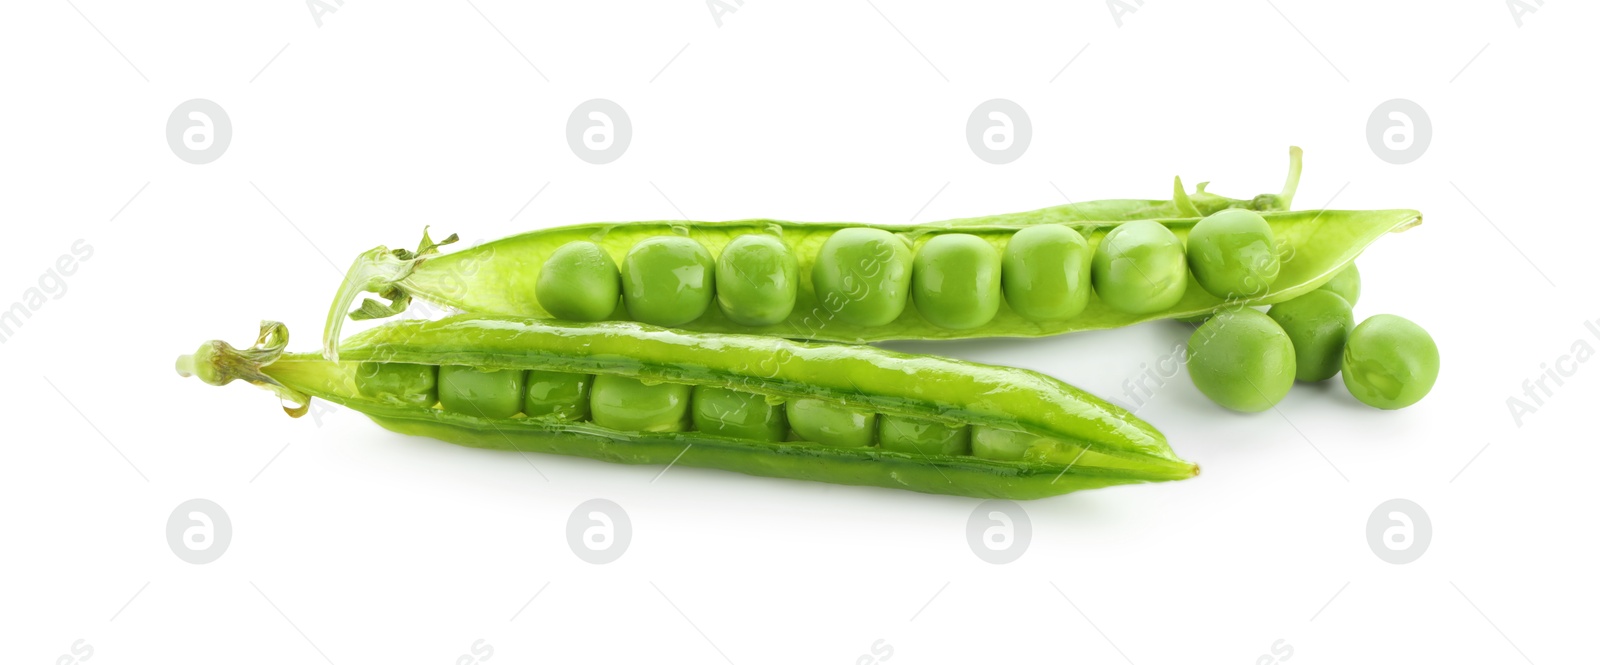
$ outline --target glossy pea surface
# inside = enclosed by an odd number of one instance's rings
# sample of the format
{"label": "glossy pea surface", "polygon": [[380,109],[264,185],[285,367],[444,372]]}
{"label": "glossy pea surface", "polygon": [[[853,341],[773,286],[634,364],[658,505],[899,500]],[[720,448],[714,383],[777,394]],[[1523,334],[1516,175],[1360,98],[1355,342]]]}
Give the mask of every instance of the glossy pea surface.
{"label": "glossy pea surface", "polygon": [[1289,337],[1279,325],[1265,314],[1249,307],[1219,312],[1195,331],[1188,342],[1188,372],[1196,388],[1214,402],[1226,408],[1243,412],[1258,412],[1271,408],[1285,397],[1295,381],[1296,369],[1295,351]]}
{"label": "glossy pea surface", "polygon": [[1183,244],[1172,232],[1160,223],[1148,219],[1124,223],[1111,230],[1101,241],[1094,255],[1092,266],[1092,282],[1095,290],[1108,307],[1124,313],[1145,314],[1168,309],[1180,301],[1187,287],[1188,275]]}
{"label": "glossy pea surface", "polygon": [[574,241],[558,247],[545,262],[537,278],[535,291],[540,305],[554,317],[577,321],[601,321],[611,315],[616,308],[621,289],[619,269],[609,254],[597,244],[589,241]]}
{"label": "glossy pea surface", "polygon": [[793,251],[777,237],[763,234],[747,234],[735,238],[722,251],[716,263],[716,296],[719,307],[728,319],[742,325],[755,326],[773,325],[787,318],[795,306],[798,289],[798,263]]}
{"label": "glossy pea surface", "polygon": [[646,239],[633,246],[625,257],[621,271],[624,301],[632,318],[645,323],[667,326],[683,324],[698,318],[707,310],[713,298],[714,280],[714,262],[708,250],[696,240],[677,236],[658,236]]}
{"label": "glossy pea surface", "polygon": [[875,326],[887,324],[900,316],[907,304],[912,271],[912,254],[904,240],[886,230],[868,228],[846,228],[835,232],[822,245],[812,267],[812,281],[817,297],[825,309],[847,323],[863,326]]}
{"label": "glossy pea surface", "polygon": [[588,419],[590,414],[590,390],[593,379],[592,375],[531,369],[526,376],[526,394],[523,413],[530,417],[551,416],[565,420],[579,421]]}
{"label": "glossy pea surface", "polygon": [[1279,274],[1280,266],[1272,230],[1263,217],[1254,211],[1242,209],[1228,209],[1213,214],[1198,221],[1188,234],[1187,261],[1197,283],[1209,293],[1220,298],[1251,298],[1267,293]]}
{"label": "glossy pea surface", "polygon": [[956,426],[920,419],[882,414],[878,416],[878,444],[885,450],[928,456],[945,455],[967,455],[970,451],[970,428],[964,425]]}
{"label": "glossy pea surface", "polygon": [[1355,324],[1351,307],[1343,298],[1330,291],[1314,290],[1299,297],[1272,306],[1267,313],[1287,334],[1294,348],[1296,363],[1296,380],[1316,383],[1328,379],[1340,371],[1346,339]]}
{"label": "glossy pea surface", "polygon": [[931,323],[946,329],[969,329],[981,326],[993,319],[1001,303],[1001,256],[986,240],[970,234],[943,234],[931,238],[917,251],[913,263],[911,290],[915,305],[919,313]]}
{"label": "glossy pea surface", "polygon": [[647,432],[678,432],[688,430],[691,387],[685,384],[662,383],[651,385],[636,379],[614,375],[596,375],[591,388],[591,414],[594,423],[613,430]]}
{"label": "glossy pea surface", "polygon": [[789,430],[785,409],[781,403],[771,403],[762,395],[703,385],[694,387],[692,398],[692,419],[695,430],[711,434],[739,439],[772,442],[785,440]]}
{"label": "glossy pea surface", "polygon": [[1344,383],[1351,394],[1363,403],[1382,409],[1400,409],[1416,403],[1428,394],[1436,381],[1440,366],[1439,351],[1433,338],[1420,326],[1402,317],[1380,313],[1366,319],[1351,332],[1345,346],[1342,370]]}
{"label": "glossy pea surface", "polygon": [[1002,285],[1006,301],[1012,309],[1025,319],[1038,322],[1063,321],[1075,317],[1086,308],[1092,289],[1092,253],[1086,239],[1077,230],[1061,225],[1040,225],[1022,229],[1011,236],[1002,257]]}
{"label": "glossy pea surface", "polygon": [[844,406],[817,399],[803,398],[786,402],[786,413],[790,426],[795,434],[804,440],[824,445],[842,447],[866,447],[873,443],[876,414],[853,410]]}
{"label": "glossy pea surface", "polygon": [[437,367],[429,365],[402,363],[361,362],[355,375],[355,386],[362,396],[381,401],[415,406],[430,407],[437,402]]}
{"label": "glossy pea surface", "polygon": [[522,411],[525,372],[521,370],[482,370],[472,367],[457,365],[444,365],[439,368],[438,379],[439,402],[445,410],[488,418],[508,418]]}
{"label": "glossy pea surface", "polygon": [[1334,293],[1342,297],[1353,307],[1357,304],[1361,291],[1361,280],[1359,272],[1355,264],[1351,263],[1318,288]]}
{"label": "glossy pea surface", "polygon": [[971,435],[971,451],[974,456],[986,459],[1006,461],[1022,460],[1029,448],[1042,441],[1040,437],[1027,433],[988,427],[974,426]]}

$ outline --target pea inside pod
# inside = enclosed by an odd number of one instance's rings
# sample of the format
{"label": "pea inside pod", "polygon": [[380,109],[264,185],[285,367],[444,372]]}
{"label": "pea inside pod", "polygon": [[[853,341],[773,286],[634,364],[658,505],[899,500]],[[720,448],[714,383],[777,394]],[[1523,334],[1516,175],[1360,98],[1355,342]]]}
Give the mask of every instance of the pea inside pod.
{"label": "pea inside pod", "polygon": [[1002,283],[1006,301],[1013,311],[1025,319],[1037,322],[1065,321],[1077,316],[1087,307],[1092,290],[1091,272],[1093,252],[1081,233],[1066,225],[1040,225],[1021,229],[1011,236],[1002,258]]}
{"label": "pea inside pod", "polygon": [[1093,257],[1092,275],[1095,292],[1108,307],[1121,312],[1139,314],[1161,311],[1171,308],[1183,298],[1189,278],[1183,243],[1170,229],[1155,221],[1139,220],[1115,226],[1101,241]]}
{"label": "pea inside pod", "polygon": [[860,326],[883,326],[897,319],[906,308],[912,272],[912,254],[906,242],[894,234],[880,228],[842,228],[828,237],[819,250],[812,268],[812,280],[816,294],[823,307],[844,322]]}
{"label": "pea inside pod", "polygon": [[1191,229],[1187,241],[1187,261],[1197,283],[1210,294],[1223,299],[1247,298],[1267,292],[1277,277],[1280,269],[1277,250],[1271,228],[1260,214],[1246,209],[1231,209],[1218,212],[1202,219]]}
{"label": "pea inside pod", "polygon": [[604,248],[591,241],[574,241],[559,247],[541,267],[536,285],[536,296],[540,305],[556,317],[577,321],[600,321],[611,315],[616,308],[621,291],[621,280],[618,267]]}
{"label": "pea inside pod", "polygon": [[988,323],[998,312],[1001,300],[1001,259],[994,247],[978,236],[957,233],[934,236],[916,251],[912,274],[912,292],[916,309],[924,318],[941,327],[955,329],[973,329]]}
{"label": "pea inside pod", "polygon": [[798,263],[793,251],[777,237],[763,234],[745,234],[737,237],[724,248],[718,258],[716,272],[716,298],[722,312],[730,321],[747,326],[767,326],[776,324],[788,318],[795,306],[798,292]]}
{"label": "pea inside pod", "polygon": [[637,320],[658,325],[673,326],[693,321],[705,313],[712,300],[714,284],[714,262],[708,250],[693,239],[675,236],[660,236],[647,239],[633,246],[625,257],[621,272],[624,287],[623,298],[631,316]]}

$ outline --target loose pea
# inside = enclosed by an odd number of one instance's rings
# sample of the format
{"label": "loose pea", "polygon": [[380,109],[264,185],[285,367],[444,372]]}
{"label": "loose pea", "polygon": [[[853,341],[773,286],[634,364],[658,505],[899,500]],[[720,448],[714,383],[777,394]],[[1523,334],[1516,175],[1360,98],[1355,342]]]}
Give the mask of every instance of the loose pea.
{"label": "loose pea", "polygon": [[970,436],[968,426],[953,426],[931,421],[891,415],[879,415],[878,444],[885,450],[909,453],[925,456],[944,455],[967,455],[970,451]]}
{"label": "loose pea", "polygon": [[1380,313],[1366,319],[1351,332],[1345,345],[1342,369],[1344,383],[1351,394],[1364,403],[1382,409],[1400,409],[1416,403],[1428,394],[1437,379],[1440,365],[1439,351],[1432,337],[1420,326],[1402,317]]}
{"label": "loose pea", "polygon": [[361,362],[358,366],[354,382],[360,395],[377,400],[413,406],[430,407],[437,402],[437,367],[430,365],[398,363]]}
{"label": "loose pea", "polygon": [[840,447],[864,447],[872,445],[877,414],[857,411],[819,399],[803,398],[786,402],[787,418],[795,434],[804,440],[824,445]]}
{"label": "loose pea", "polygon": [[625,256],[621,270],[624,301],[632,318],[650,324],[672,326],[689,322],[701,316],[711,304],[714,285],[714,262],[709,252],[699,242],[680,236],[656,236],[637,243]]}
{"label": "loose pea", "polygon": [[948,329],[971,329],[988,323],[998,311],[1001,300],[1001,261],[999,253],[986,241],[971,234],[944,234],[933,237],[918,250],[913,263],[912,280],[912,293],[918,312],[931,323]]}
{"label": "loose pea", "polygon": [[624,376],[602,374],[595,377],[591,389],[591,411],[594,424],[614,430],[636,432],[678,432],[688,430],[691,387],[686,384],[661,383],[649,385],[642,381]]}
{"label": "loose pea", "polygon": [[774,442],[785,440],[789,431],[785,410],[781,404],[772,404],[762,395],[703,385],[694,387],[692,399],[692,420],[696,431],[739,439]]}
{"label": "loose pea", "polygon": [[1259,412],[1272,407],[1284,398],[1294,383],[1296,371],[1295,351],[1289,337],[1280,326],[1265,314],[1250,308],[1239,308],[1218,313],[1197,329],[1188,342],[1188,372],[1195,386],[1211,400],[1224,407],[1241,412]]}
{"label": "loose pea", "polygon": [[585,374],[539,370],[529,370],[526,380],[526,396],[522,413],[530,417],[552,416],[563,420],[580,421],[589,419],[590,410],[590,392],[593,376]]}
{"label": "loose pea", "polygon": [[1356,304],[1361,292],[1361,281],[1359,272],[1355,264],[1351,264],[1333,276],[1329,281],[1324,283],[1319,289],[1330,291],[1344,298],[1353,308]]}
{"label": "loose pea", "polygon": [[1188,235],[1187,260],[1198,284],[1208,292],[1220,298],[1252,297],[1266,292],[1277,277],[1280,267],[1271,227],[1260,214],[1250,210],[1234,208],[1217,212],[1197,222]]}
{"label": "loose pea", "polygon": [[716,268],[716,297],[722,312],[731,320],[741,325],[762,326],[776,324],[789,316],[796,304],[798,263],[794,253],[778,238],[763,234],[747,234],[735,238],[721,251]]}
{"label": "loose pea", "polygon": [[597,244],[589,241],[572,241],[556,249],[545,262],[537,278],[535,290],[540,306],[556,318],[580,321],[600,321],[610,316],[616,308],[621,287],[618,267],[609,254]]}
{"label": "loose pea", "polygon": [[1328,379],[1340,371],[1345,342],[1355,323],[1349,303],[1331,291],[1314,290],[1299,297],[1272,306],[1268,314],[1287,334],[1293,345],[1296,362],[1296,380],[1316,383]]}
{"label": "loose pea", "polygon": [[1137,220],[1118,225],[1103,238],[1093,258],[1092,279],[1095,290],[1108,307],[1125,313],[1146,314],[1170,308],[1180,301],[1187,287],[1188,275],[1183,244],[1168,228],[1153,220]]}
{"label": "loose pea", "polygon": [[812,269],[813,286],[823,307],[848,323],[864,326],[874,326],[886,324],[898,318],[906,306],[912,270],[912,253],[904,240],[884,230],[858,227],[842,229],[832,234],[819,250]]}
{"label": "loose pea", "polygon": [[484,418],[508,418],[520,412],[523,406],[524,370],[486,370],[460,365],[444,365],[439,368],[438,386],[439,400],[445,410]]}
{"label": "loose pea", "polygon": [[1091,291],[1092,254],[1088,243],[1078,231],[1063,225],[1041,225],[1024,228],[1011,236],[1002,258],[1002,283],[1007,304],[1023,318],[1038,322],[1061,321],[1077,316],[1086,308]]}

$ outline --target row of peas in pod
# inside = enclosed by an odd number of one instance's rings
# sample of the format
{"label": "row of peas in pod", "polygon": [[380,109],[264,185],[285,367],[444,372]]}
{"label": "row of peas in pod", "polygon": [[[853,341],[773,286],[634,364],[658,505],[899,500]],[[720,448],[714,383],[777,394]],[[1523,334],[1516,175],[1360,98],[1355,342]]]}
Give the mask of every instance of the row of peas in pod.
{"label": "row of peas in pod", "polygon": [[1021,460],[1030,448],[1049,443],[1026,433],[990,427],[959,425],[858,410],[817,398],[783,399],[715,386],[646,381],[633,377],[605,374],[596,375],[540,370],[484,369],[462,365],[362,362],[355,375],[355,387],[363,397],[491,419],[544,418],[590,423],[621,432],[694,432],[754,442],[803,442],[823,446],[857,448],[871,447],[926,456],[967,456],[998,461]]}
{"label": "row of peas in pod", "polygon": [[[1093,293],[1110,309],[1133,314],[1160,312],[1179,303],[1192,280],[1216,298],[1240,298],[1264,293],[1278,276],[1279,258],[1271,227],[1259,213],[1244,209],[1226,209],[1199,220],[1189,232],[1187,245],[1164,224],[1150,219],[1119,223],[1094,246],[1075,227],[1046,223],[1018,229],[1005,238],[944,231],[913,239],[875,227],[846,227],[831,233],[809,261],[809,282],[820,302],[829,304],[830,315],[857,326],[882,326],[898,319],[909,305],[924,319],[941,328],[959,330],[981,327],[993,319],[1004,303],[1025,320],[1040,322],[1064,321],[1083,313]],[[645,238],[628,248],[619,266],[603,246],[583,239],[559,246],[541,266],[535,289],[539,305],[558,319],[600,321],[614,316],[620,300],[629,319],[671,327],[699,319],[715,304],[727,319],[744,326],[766,326],[784,321],[794,311],[802,277],[797,251],[774,234],[750,233],[734,237],[717,256],[693,238],[667,235]]]}
{"label": "row of peas in pod", "polygon": [[1400,409],[1416,403],[1430,392],[1438,376],[1440,361],[1438,347],[1427,331],[1410,320],[1391,314],[1373,315],[1357,325],[1352,310],[1360,295],[1360,274],[1353,263],[1316,290],[1273,306],[1264,313],[1249,307],[1232,307],[1209,318],[1195,330],[1187,345],[1187,369],[1196,387],[1214,402],[1236,411],[1255,412],[1272,408],[1286,396],[1295,382],[1317,383],[1342,374],[1344,385],[1357,400],[1380,409]]}

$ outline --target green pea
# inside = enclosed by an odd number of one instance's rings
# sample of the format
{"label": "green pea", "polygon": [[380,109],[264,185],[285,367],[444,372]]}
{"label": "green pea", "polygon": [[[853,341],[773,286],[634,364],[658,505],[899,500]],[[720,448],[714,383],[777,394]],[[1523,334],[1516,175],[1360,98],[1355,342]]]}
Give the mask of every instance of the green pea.
{"label": "green pea", "polygon": [[786,440],[789,429],[783,404],[770,403],[764,395],[702,385],[694,387],[692,399],[692,420],[696,431],[739,439],[772,442]]}
{"label": "green pea", "polygon": [[1428,394],[1437,379],[1440,365],[1439,351],[1432,337],[1420,326],[1402,317],[1380,313],[1366,319],[1351,332],[1345,345],[1342,369],[1344,382],[1350,393],[1363,403],[1382,409],[1400,409],[1416,403]]}
{"label": "green pea", "polygon": [[795,307],[798,287],[798,262],[793,252],[778,237],[762,234],[747,234],[735,238],[722,251],[717,261],[716,276],[716,297],[722,312],[735,323],[750,326],[773,325],[787,318]]}
{"label": "green pea", "polygon": [[1096,451],[1078,443],[1039,436],[1023,432],[974,425],[972,435],[972,455],[979,458],[1001,461],[1024,461],[1046,464],[1063,465],[1067,468],[1117,468],[1126,462],[1121,458]]}
{"label": "green pea", "polygon": [[857,411],[819,399],[803,398],[786,402],[787,418],[794,433],[801,439],[823,445],[839,447],[866,447],[873,443],[876,413]]}
{"label": "green pea", "polygon": [[909,453],[925,456],[944,455],[949,456],[970,454],[970,435],[968,426],[952,426],[932,421],[891,415],[879,415],[878,439],[880,447],[886,450]]}
{"label": "green pea", "polygon": [[591,386],[591,411],[594,424],[615,430],[634,432],[672,432],[687,431],[689,424],[689,407],[691,399],[691,387],[686,384],[661,383],[649,384],[637,379],[615,375],[602,374],[596,376]]}
{"label": "green pea", "polygon": [[535,290],[540,306],[556,318],[578,321],[600,321],[610,316],[616,308],[621,287],[618,267],[609,254],[597,244],[589,241],[572,241],[556,249],[545,262],[537,278]]}
{"label": "green pea", "polygon": [[1299,297],[1272,306],[1267,313],[1287,334],[1294,348],[1296,363],[1296,380],[1316,383],[1328,379],[1340,371],[1345,342],[1355,323],[1349,302],[1329,291],[1314,290]]}
{"label": "green pea", "polygon": [[1194,385],[1211,400],[1224,407],[1241,412],[1258,412],[1271,408],[1285,397],[1294,383],[1296,371],[1295,351],[1289,337],[1280,326],[1265,314],[1251,308],[1239,308],[1218,313],[1197,329],[1188,342],[1187,368]]}
{"label": "green pea", "polygon": [[624,258],[622,267],[623,297],[631,318],[642,322],[664,326],[680,325],[700,317],[711,304],[714,285],[714,263],[709,251],[697,241],[679,236],[657,236],[645,240],[633,246]]}
{"label": "green pea", "polygon": [[1353,307],[1357,304],[1361,291],[1361,281],[1359,272],[1355,264],[1352,263],[1336,274],[1328,281],[1321,285],[1319,289],[1333,292],[1346,300]]}
{"label": "green pea", "polygon": [[1062,321],[1075,317],[1085,309],[1092,291],[1091,280],[1092,253],[1087,241],[1078,231],[1063,225],[1041,225],[1024,228],[1011,236],[1002,258],[1002,282],[1006,301],[1012,309],[1025,319],[1038,322]]}
{"label": "green pea", "polygon": [[1168,228],[1153,220],[1138,220],[1119,224],[1102,239],[1093,258],[1092,279],[1095,290],[1108,307],[1125,313],[1146,314],[1171,308],[1181,300],[1187,287],[1188,275],[1183,244]]}
{"label": "green pea", "polygon": [[993,319],[999,308],[1001,300],[1001,261],[999,253],[985,240],[971,234],[943,234],[931,238],[917,251],[913,264],[911,289],[914,302],[919,313],[932,324],[949,329],[969,329],[981,326]]}
{"label": "green pea", "polygon": [[358,392],[363,396],[380,401],[422,407],[432,407],[437,401],[437,367],[429,365],[402,363],[361,362],[358,366],[354,381]]}
{"label": "green pea", "polygon": [[1265,293],[1278,276],[1280,265],[1271,227],[1259,213],[1238,208],[1219,211],[1200,220],[1188,234],[1187,259],[1197,283],[1210,294],[1223,299],[1251,297]]}
{"label": "green pea", "polygon": [[590,412],[590,392],[593,379],[592,375],[541,370],[530,370],[526,378],[526,396],[522,413],[530,417],[552,416],[563,420],[578,421],[588,420]]}
{"label": "green pea", "polygon": [[457,365],[444,365],[439,368],[438,385],[439,401],[445,410],[475,416],[494,419],[510,418],[520,412],[523,406],[524,370],[484,370],[473,367]]}
{"label": "green pea", "polygon": [[884,325],[898,318],[906,306],[912,270],[911,251],[904,240],[885,230],[855,227],[842,229],[832,234],[819,250],[812,269],[812,280],[817,297],[825,309],[847,323],[863,326]]}
{"label": "green pea", "polygon": [[1030,447],[1043,440],[1039,437],[1028,433],[982,426],[973,426],[970,445],[973,456],[985,459],[1007,461],[1022,460]]}

